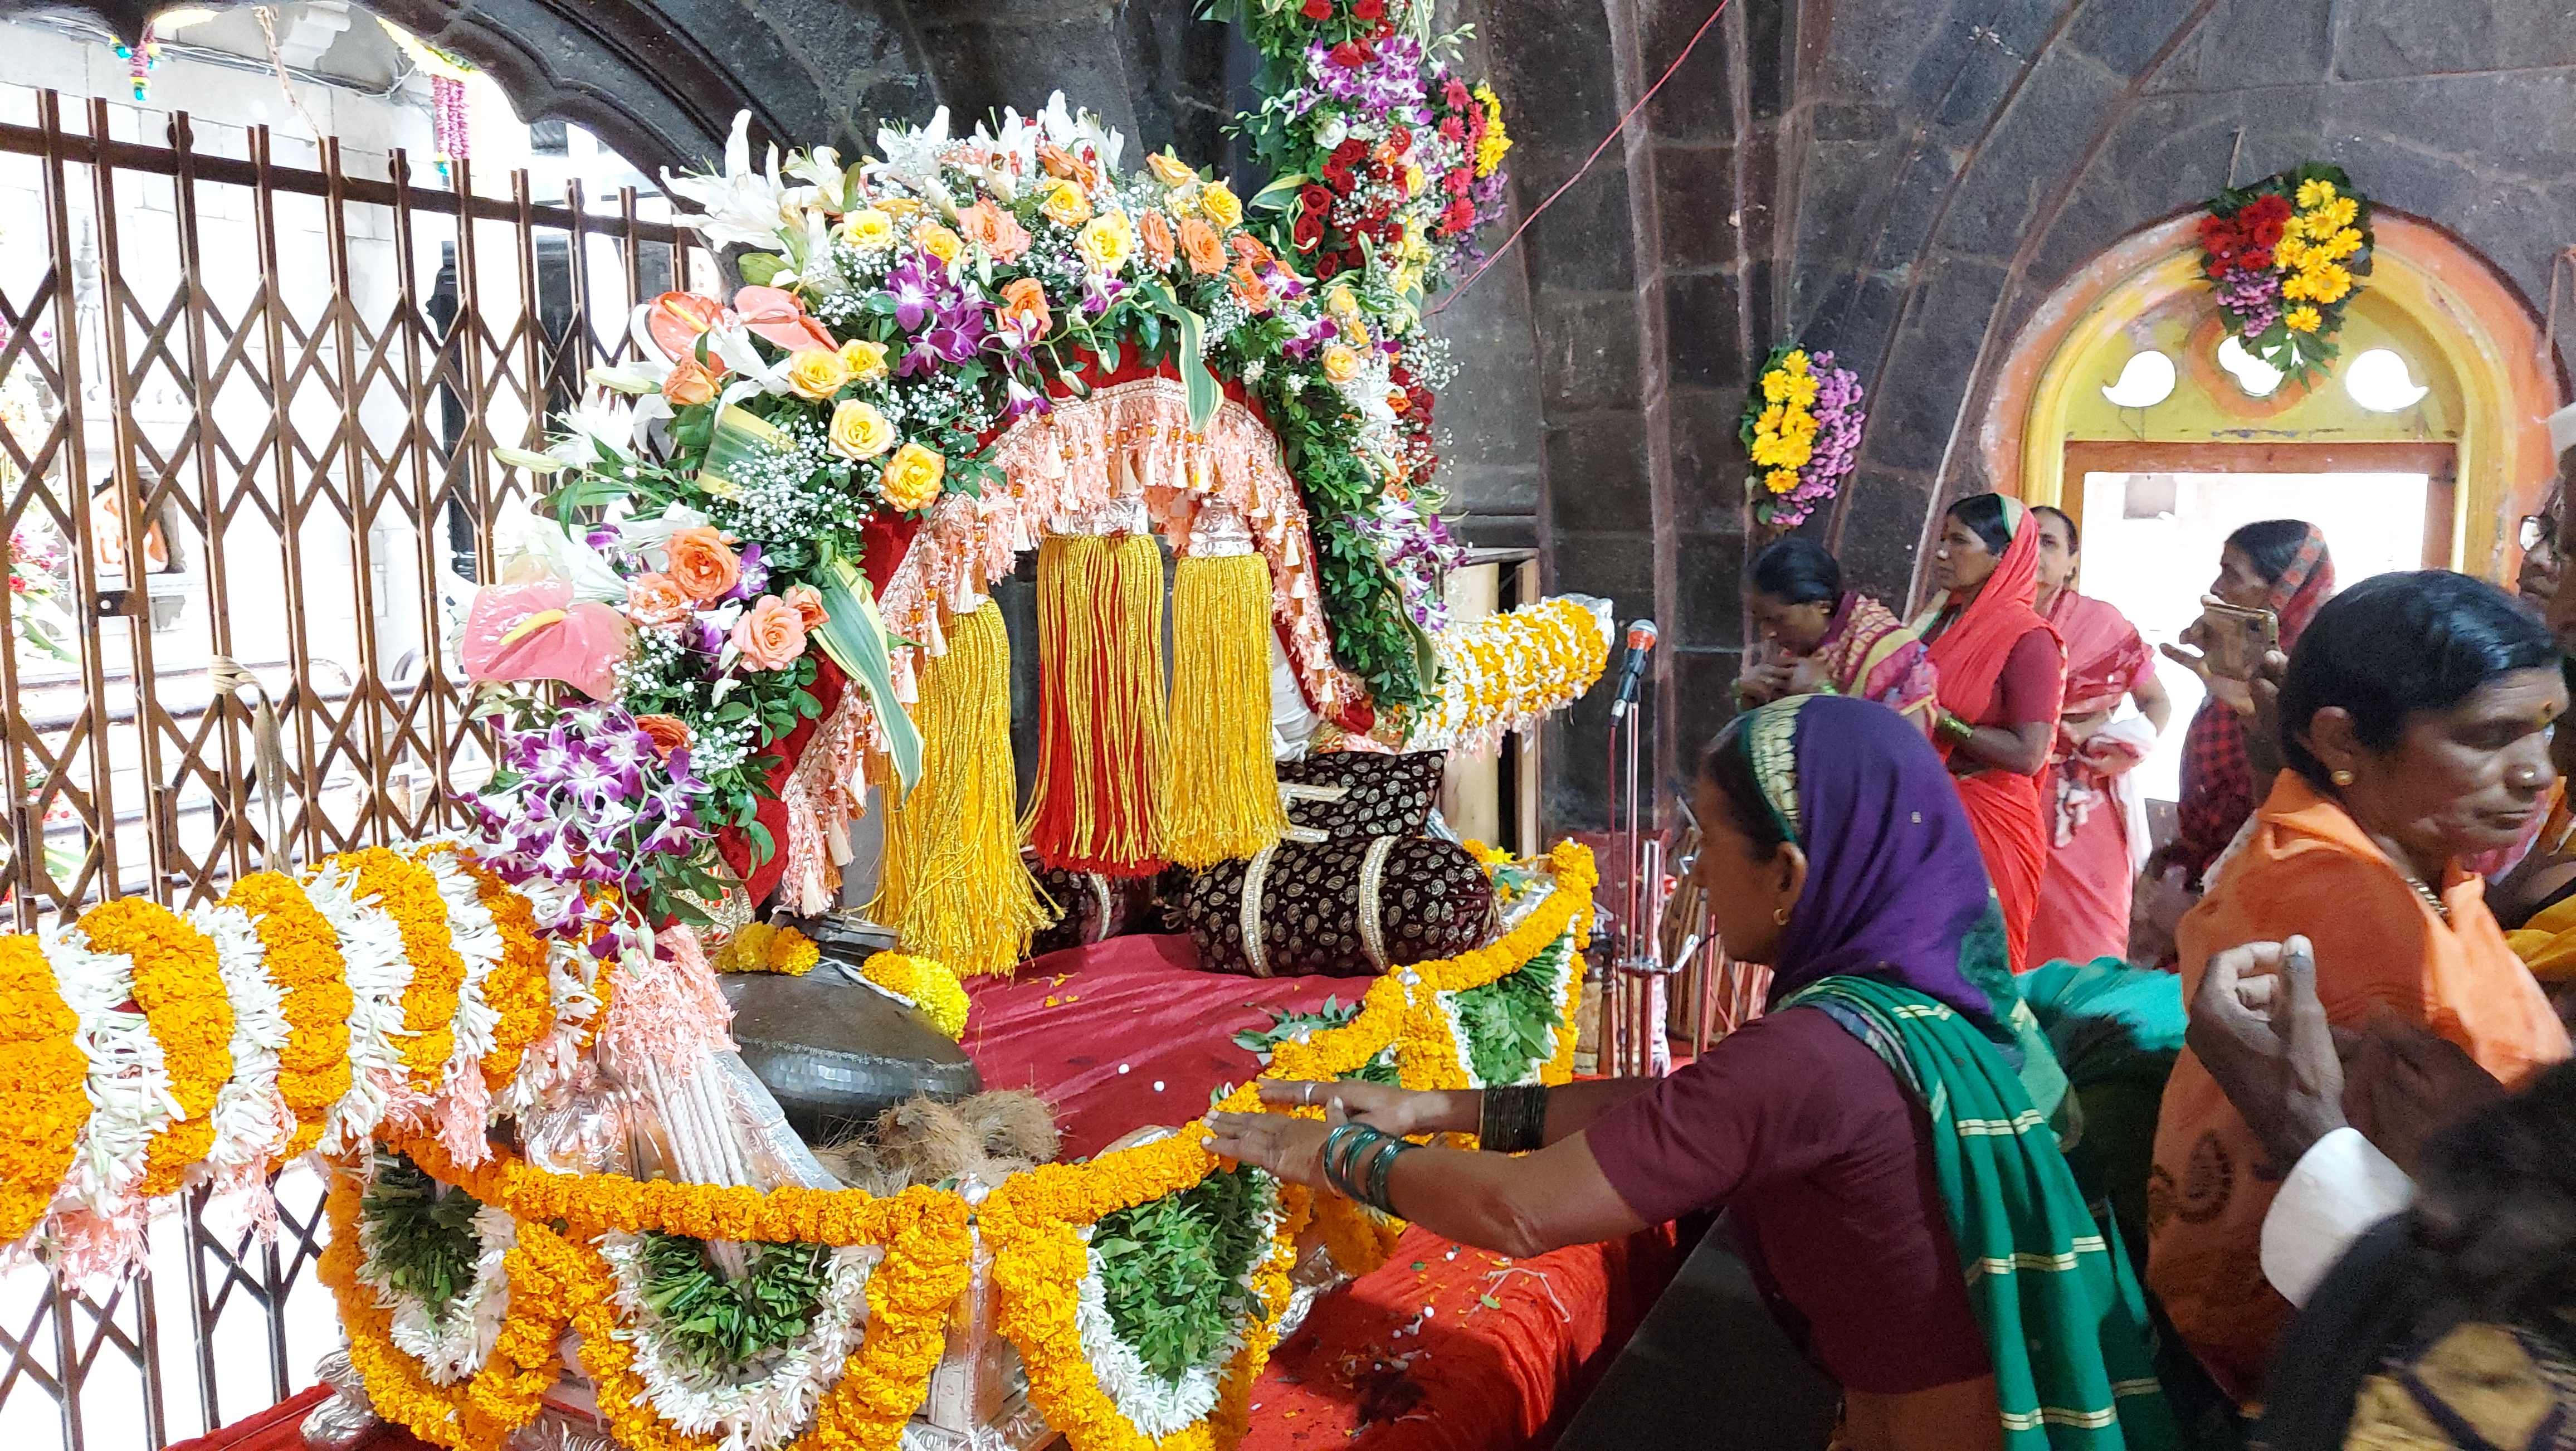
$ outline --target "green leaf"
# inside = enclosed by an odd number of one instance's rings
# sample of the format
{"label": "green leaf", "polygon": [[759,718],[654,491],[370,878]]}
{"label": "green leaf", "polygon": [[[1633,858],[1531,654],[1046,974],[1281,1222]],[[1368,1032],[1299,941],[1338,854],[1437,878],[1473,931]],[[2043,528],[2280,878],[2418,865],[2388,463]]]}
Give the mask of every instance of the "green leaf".
{"label": "green leaf", "polygon": [[700,487],[717,494],[733,492],[736,488],[729,471],[792,450],[792,440],[766,420],[737,404],[724,407],[716,417],[714,428],[696,481]]}
{"label": "green leaf", "polygon": [[866,577],[847,560],[836,560],[824,571],[821,592],[828,618],[819,631],[825,651],[856,687],[865,691],[877,715],[904,792],[918,780],[921,769],[921,742],[917,729],[895,695],[884,627]]}
{"label": "green leaf", "polygon": [[1178,315],[1181,331],[1178,363],[1185,386],[1188,412],[1192,431],[1203,431],[1209,424],[1223,399],[1222,389],[1207,366],[1203,355],[1205,322],[1195,311],[1180,307]]}
{"label": "green leaf", "polygon": [[778,274],[787,268],[786,259],[771,254],[751,253],[739,258],[738,269],[744,283],[753,286],[769,286]]}

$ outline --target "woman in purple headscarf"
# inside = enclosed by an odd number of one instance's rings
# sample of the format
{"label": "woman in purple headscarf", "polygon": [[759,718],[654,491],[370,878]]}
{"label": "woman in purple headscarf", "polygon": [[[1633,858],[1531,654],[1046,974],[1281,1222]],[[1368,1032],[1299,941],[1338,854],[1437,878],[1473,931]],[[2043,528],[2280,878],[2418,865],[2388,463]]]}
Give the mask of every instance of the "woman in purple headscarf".
{"label": "woman in purple headscarf", "polygon": [[[1705,753],[1694,798],[1704,842],[1694,867],[1717,929],[1736,955],[1775,966],[1770,1012],[1669,1077],[1415,1093],[1356,1082],[1264,1084],[1265,1114],[1210,1115],[1215,1152],[1419,1222],[1439,1234],[1515,1256],[1617,1236],[1703,1209],[1726,1208],[1776,1314],[1845,1393],[1842,1444],[1859,1450],[2170,1446],[2172,1428],[2146,1359],[2142,1308],[2125,1264],[2088,1212],[2047,1123],[2067,1086],[2005,967],[2004,931],[1974,834],[1938,754],[1908,720],[1868,700],[1802,695],[1741,716]],[[1398,1135],[1476,1133],[1484,1153],[1414,1147]]]}

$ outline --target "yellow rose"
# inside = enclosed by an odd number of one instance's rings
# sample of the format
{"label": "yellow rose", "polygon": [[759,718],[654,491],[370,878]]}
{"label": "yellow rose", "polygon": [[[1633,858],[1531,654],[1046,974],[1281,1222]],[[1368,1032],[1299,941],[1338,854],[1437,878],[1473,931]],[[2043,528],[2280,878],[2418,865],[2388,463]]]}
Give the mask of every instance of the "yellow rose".
{"label": "yellow rose", "polygon": [[1156,178],[1168,187],[1175,188],[1198,179],[1195,170],[1180,160],[1168,150],[1147,157],[1149,169]]}
{"label": "yellow rose", "polygon": [[911,511],[925,507],[938,498],[944,478],[945,457],[916,442],[907,442],[888,459],[882,469],[880,485],[887,502],[898,511]]}
{"label": "yellow rose", "polygon": [[964,248],[962,242],[955,232],[940,224],[928,223],[917,228],[913,235],[914,242],[924,251],[939,258],[943,263],[953,263]]}
{"label": "yellow rose", "polygon": [[829,421],[826,444],[836,455],[853,460],[875,458],[892,446],[895,438],[895,427],[875,406],[855,400],[845,400],[838,405]]}
{"label": "yellow rose", "polygon": [[1198,204],[1208,219],[1223,228],[1232,228],[1241,224],[1243,213],[1242,204],[1223,181],[1212,181],[1203,185],[1198,194]]}
{"label": "yellow rose", "polygon": [[819,349],[799,349],[791,354],[787,377],[790,390],[811,401],[826,401],[850,381],[850,368],[838,351]]}
{"label": "yellow rose", "polygon": [[1346,345],[1336,343],[1327,347],[1322,354],[1322,369],[1328,379],[1337,384],[1350,381],[1361,371],[1361,358],[1357,351]]}
{"label": "yellow rose", "polygon": [[888,371],[887,359],[888,350],[885,344],[864,340],[851,340],[843,344],[838,352],[854,381],[871,382],[884,378]]}
{"label": "yellow rose", "polygon": [[895,218],[889,213],[874,206],[847,214],[842,225],[843,238],[853,247],[863,251],[877,251],[890,247],[895,239]]}
{"label": "yellow rose", "polygon": [[1104,273],[1113,273],[1121,269],[1134,249],[1135,239],[1132,225],[1123,213],[1113,211],[1100,214],[1084,225],[1075,238],[1075,248],[1095,270]]}
{"label": "yellow rose", "polygon": [[1040,209],[1042,215],[1064,226],[1080,227],[1092,217],[1092,208],[1087,198],[1079,187],[1067,180],[1058,179],[1048,183],[1042,190]]}
{"label": "yellow rose", "polygon": [[897,197],[884,200],[879,204],[885,211],[898,218],[907,218],[919,214],[923,209],[924,204],[917,199],[908,197]]}

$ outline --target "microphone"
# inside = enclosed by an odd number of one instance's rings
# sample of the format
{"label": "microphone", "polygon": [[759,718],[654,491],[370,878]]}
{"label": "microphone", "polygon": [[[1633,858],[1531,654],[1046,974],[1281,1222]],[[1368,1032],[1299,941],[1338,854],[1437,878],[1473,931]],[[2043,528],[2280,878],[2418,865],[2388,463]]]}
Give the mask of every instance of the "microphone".
{"label": "microphone", "polygon": [[1610,717],[1614,721],[1623,717],[1635,702],[1639,686],[1659,634],[1658,628],[1651,619],[1641,618],[1632,622],[1626,636],[1627,653],[1622,668]]}

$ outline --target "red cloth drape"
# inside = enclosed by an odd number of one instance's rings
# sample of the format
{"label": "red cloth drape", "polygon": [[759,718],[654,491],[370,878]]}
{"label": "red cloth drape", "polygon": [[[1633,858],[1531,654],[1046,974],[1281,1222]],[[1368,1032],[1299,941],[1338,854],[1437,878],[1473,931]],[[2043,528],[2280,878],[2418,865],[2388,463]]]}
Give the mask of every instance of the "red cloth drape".
{"label": "red cloth drape", "polygon": [[[1939,702],[1948,712],[1970,721],[1982,720],[1991,708],[2002,672],[2014,646],[2032,631],[2056,633],[2035,610],[2038,530],[2028,526],[2029,513],[2016,502],[2007,502],[2007,517],[2014,525],[2013,539],[1984,585],[1929,646],[1929,658],[1938,672]],[[1988,868],[2005,923],[2012,967],[2022,969],[2050,839],[2037,778],[1988,769],[1954,778]],[[1952,605],[1946,595],[1935,607],[1935,616]]]}

